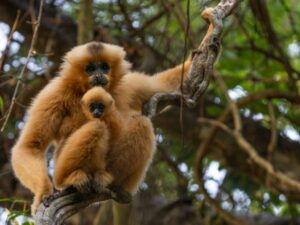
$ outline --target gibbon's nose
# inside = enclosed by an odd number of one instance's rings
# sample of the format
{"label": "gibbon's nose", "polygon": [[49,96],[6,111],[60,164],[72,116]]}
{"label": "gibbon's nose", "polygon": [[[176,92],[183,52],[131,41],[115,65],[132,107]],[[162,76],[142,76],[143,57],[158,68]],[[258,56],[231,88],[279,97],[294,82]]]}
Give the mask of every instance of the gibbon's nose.
{"label": "gibbon's nose", "polygon": [[96,80],[97,84],[100,84],[102,86],[106,86],[108,84],[108,80],[106,79],[105,75],[101,75],[103,74],[99,75],[96,75]]}
{"label": "gibbon's nose", "polygon": [[93,116],[96,118],[100,118],[102,116],[103,112],[103,110],[95,109],[93,112]]}

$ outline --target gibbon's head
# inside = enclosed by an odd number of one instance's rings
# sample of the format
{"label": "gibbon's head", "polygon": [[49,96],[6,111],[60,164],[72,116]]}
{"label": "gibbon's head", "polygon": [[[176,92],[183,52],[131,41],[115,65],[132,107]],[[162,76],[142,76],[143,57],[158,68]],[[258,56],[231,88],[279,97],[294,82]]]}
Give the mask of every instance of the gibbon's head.
{"label": "gibbon's head", "polygon": [[126,54],[123,48],[115,45],[98,42],[91,42],[86,44],[74,47],[71,51],[67,53],[64,59],[64,63],[62,67],[62,76],[65,76],[72,84],[81,88],[85,91],[90,88],[94,86],[100,86],[111,92],[121,79],[123,75],[127,73],[131,66],[131,64],[124,59]]}
{"label": "gibbon's head", "polygon": [[112,97],[106,90],[99,86],[100,87],[94,87],[87,91],[82,98],[81,101],[82,108],[85,115],[88,119],[102,118],[105,114],[109,113],[109,112],[111,108],[114,103],[114,101]]}

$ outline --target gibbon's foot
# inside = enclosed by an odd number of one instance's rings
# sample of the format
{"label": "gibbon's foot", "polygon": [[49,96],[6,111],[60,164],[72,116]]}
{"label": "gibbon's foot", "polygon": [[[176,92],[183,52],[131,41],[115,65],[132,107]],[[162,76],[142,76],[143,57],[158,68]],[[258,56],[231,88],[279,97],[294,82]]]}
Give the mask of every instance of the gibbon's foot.
{"label": "gibbon's foot", "polygon": [[36,212],[38,207],[43,200],[43,198],[53,193],[53,188],[52,184],[48,179],[44,184],[43,188],[36,192],[34,198],[33,202],[31,206],[31,212],[32,216],[34,216]]}
{"label": "gibbon's foot", "polygon": [[60,185],[62,188],[67,187],[72,187],[76,188],[76,190],[82,193],[86,193],[89,192],[94,193],[98,193],[102,192],[104,188],[108,186],[112,181],[113,180],[112,176],[108,173],[103,171],[98,171],[93,174],[88,174],[84,171],[80,169],[74,171],[65,179],[64,180],[62,185]]}
{"label": "gibbon's foot", "polygon": [[42,202],[46,207],[50,206],[51,202],[57,198],[59,196],[57,196],[59,192],[55,191],[54,193],[44,197],[42,201]]}
{"label": "gibbon's foot", "polygon": [[82,181],[78,184],[73,184],[73,188],[74,186],[77,190],[78,191],[82,193],[95,193],[96,191],[96,189],[97,185],[92,177],[89,177],[89,179],[84,181]]}
{"label": "gibbon's foot", "polygon": [[62,196],[68,194],[75,193],[77,189],[76,188],[71,186],[66,189],[62,191],[56,190],[53,191],[55,192],[49,195],[44,197],[42,201],[44,205],[44,206],[49,207],[52,202],[56,199],[57,199]]}
{"label": "gibbon's foot", "polygon": [[37,209],[40,204],[42,200],[43,199],[37,200],[36,201],[36,197],[35,197],[33,202],[31,206],[31,214],[33,217],[36,213]]}
{"label": "gibbon's foot", "polygon": [[34,202],[31,206],[31,214],[33,217],[36,213],[38,207],[40,203],[36,203]]}
{"label": "gibbon's foot", "polygon": [[88,192],[93,192],[93,180],[91,176],[87,174],[82,170],[79,169],[74,171],[66,178],[65,178],[60,186],[60,188],[74,187],[78,191],[83,193]]}
{"label": "gibbon's foot", "polygon": [[42,194],[36,195],[34,196],[34,200],[31,206],[31,215],[34,216],[36,212],[38,207],[46,196],[48,196],[52,193],[45,193],[47,194]]}
{"label": "gibbon's foot", "polygon": [[98,193],[102,192],[108,185],[112,183],[113,179],[112,175],[110,173],[103,171],[96,171],[94,175],[94,181],[93,179],[94,190]]}
{"label": "gibbon's foot", "polygon": [[111,189],[112,199],[119,203],[124,203],[122,204],[130,203],[132,200],[132,195],[131,193],[124,190],[123,189],[121,186],[112,184],[108,187],[110,191]]}

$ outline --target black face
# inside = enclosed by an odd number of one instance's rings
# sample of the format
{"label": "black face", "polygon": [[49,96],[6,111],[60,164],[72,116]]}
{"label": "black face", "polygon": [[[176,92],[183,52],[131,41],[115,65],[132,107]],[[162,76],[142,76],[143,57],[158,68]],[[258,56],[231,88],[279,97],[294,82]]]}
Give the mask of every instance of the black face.
{"label": "black face", "polygon": [[95,103],[91,103],[89,106],[90,111],[93,115],[93,117],[98,118],[100,118],[102,115],[105,109],[105,105],[103,103],[97,102],[93,102]]}
{"label": "black face", "polygon": [[85,70],[86,74],[92,77],[91,82],[93,86],[98,86],[98,85],[102,86],[106,86],[108,82],[107,78],[106,77],[110,69],[110,68],[109,64],[105,62],[96,63],[92,62],[94,63],[89,63],[85,68]]}

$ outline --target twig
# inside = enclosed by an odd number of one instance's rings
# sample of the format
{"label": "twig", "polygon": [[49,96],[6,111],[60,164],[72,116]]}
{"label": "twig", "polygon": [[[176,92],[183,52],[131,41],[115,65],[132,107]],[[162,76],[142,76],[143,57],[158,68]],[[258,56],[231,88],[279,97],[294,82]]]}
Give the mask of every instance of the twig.
{"label": "twig", "polygon": [[174,160],[171,156],[170,152],[163,146],[159,145],[158,147],[157,145],[160,154],[162,157],[162,158],[168,165],[175,174],[178,181],[179,188],[178,189],[180,195],[183,196],[187,194],[188,180],[186,176],[184,174],[179,168],[178,165],[178,163],[175,158]]}
{"label": "twig", "polygon": [[[183,92],[183,84],[185,69],[184,64],[186,60],[187,56],[187,52],[188,38],[191,33],[190,24],[190,0],[187,0],[186,3],[186,17],[185,30],[183,55],[181,71],[180,88],[181,95],[180,98],[180,118],[179,118],[181,134],[181,148],[183,151],[184,145],[184,130],[183,113],[183,109],[184,99],[182,94]],[[180,7],[179,7],[180,9],[182,8]]]}
{"label": "twig", "polygon": [[[186,22],[185,22],[188,18],[184,13],[183,8],[182,10],[181,2],[177,0],[175,0],[172,2],[161,0],[162,7],[163,6],[166,10],[167,11],[173,13],[173,14],[178,22],[178,23],[180,26],[181,30],[185,32],[186,30]],[[193,31],[189,31],[190,34],[188,38],[190,42],[191,42],[193,47],[196,47],[197,45],[196,36],[194,32]]]}
{"label": "twig", "polygon": [[[271,130],[271,135],[269,144],[267,148],[268,153],[267,158],[268,160],[272,165],[273,161],[273,155],[275,148],[277,144],[277,132],[276,119],[274,109],[274,105],[273,107],[271,99],[268,103],[268,109],[270,118]],[[269,186],[271,185],[271,178],[267,173],[266,181],[266,185]]]}
{"label": "twig", "polygon": [[285,185],[291,188],[289,189],[291,190],[295,190],[298,194],[300,191],[300,182],[297,181],[286,176],[286,175],[279,171],[275,172],[275,171],[272,164],[263,158],[259,156],[254,148],[245,139],[239,132],[236,132],[232,130],[224,124],[218,121],[209,119],[200,118],[197,122],[210,124],[212,125],[220,128],[234,138],[234,139],[237,143],[241,149],[245,151],[253,161],[255,163],[261,168],[272,178],[278,182],[280,182]]}
{"label": "twig", "polygon": [[4,122],[1,128],[1,132],[3,132],[8,121],[15,103],[18,92],[21,84],[21,80],[22,80],[28,64],[30,59],[33,54],[34,50],[34,48],[38,35],[38,30],[40,25],[42,14],[44,2],[44,0],[41,0],[40,3],[38,18],[35,24],[33,35],[29,51],[24,65],[17,79],[17,83],[13,94],[12,101],[9,107],[8,112],[6,115],[5,121]]}
{"label": "twig", "polygon": [[236,104],[236,103],[233,102],[228,93],[228,89],[225,82],[224,81],[222,77],[218,74],[214,73],[216,79],[219,85],[225,96],[225,97],[229,104],[229,106],[231,109],[233,115],[235,130],[237,132],[241,132],[242,128],[242,124],[238,108]]}
{"label": "twig", "polygon": [[[206,201],[211,205],[217,213],[229,223],[227,224],[238,225],[246,225],[248,224],[244,221],[236,217],[230,213],[224,210],[215,199],[214,199],[208,194],[204,184],[202,168],[203,168],[203,159],[207,152],[207,148],[203,147],[203,144],[197,151],[196,157],[195,168],[195,177],[198,184],[201,192],[204,196]],[[213,121],[221,127],[228,132],[230,132],[230,129],[224,124],[220,122],[216,121]]]}
{"label": "twig", "polygon": [[17,15],[12,27],[8,36],[7,43],[5,48],[2,53],[2,56],[0,60],[0,71],[4,70],[3,69],[4,64],[9,48],[10,45],[13,37],[13,35],[16,30],[17,26],[19,22],[20,14],[21,14],[19,9],[17,12]]}
{"label": "twig", "polygon": [[271,101],[269,101],[268,104],[268,109],[270,118],[271,130],[271,135],[270,142],[267,149],[268,149],[268,159],[271,164],[273,160],[273,154],[277,144],[277,130],[276,119],[274,110],[274,106],[273,106]]}
{"label": "twig", "polygon": [[[284,91],[276,90],[263,90],[263,91],[252,93],[248,95],[237,100],[236,104],[238,108],[241,108],[252,102],[264,99],[271,98],[282,98],[287,100],[295,104],[300,104],[300,96],[296,93]],[[212,126],[206,133],[206,137],[201,144],[199,148],[202,152],[204,149],[208,148],[217,131],[218,131],[218,127],[216,126]],[[229,106],[228,108],[224,110],[222,114],[219,118],[218,121],[224,123],[226,122],[231,111],[231,107]]]}
{"label": "twig", "polygon": [[157,109],[159,102],[164,101],[171,101],[180,99],[181,95],[179,92],[175,92],[171,93],[167,93],[169,94],[163,93],[158,93],[153,96],[152,96],[150,101],[144,105],[142,110],[144,115],[146,115],[151,118],[155,116],[157,113]]}
{"label": "twig", "polygon": [[292,90],[297,90],[296,83],[295,81],[299,78],[300,74],[296,74],[294,73],[288,56],[281,45],[280,40],[277,35],[271,22],[271,19],[268,11],[267,4],[265,1],[261,1],[251,0],[248,2],[250,3],[250,7],[261,26],[265,33],[266,40],[267,40],[270,46],[273,46],[274,50],[275,51],[276,51],[282,60],[282,63],[290,79],[290,87],[294,89]]}

